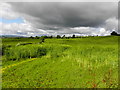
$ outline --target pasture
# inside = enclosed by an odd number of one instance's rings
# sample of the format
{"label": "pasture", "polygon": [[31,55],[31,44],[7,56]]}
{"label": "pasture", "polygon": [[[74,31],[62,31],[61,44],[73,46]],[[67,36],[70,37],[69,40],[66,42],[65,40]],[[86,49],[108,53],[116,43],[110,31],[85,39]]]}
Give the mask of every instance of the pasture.
{"label": "pasture", "polygon": [[5,88],[117,88],[118,86],[118,36],[98,36],[94,37],[74,38],[65,39],[67,38],[61,39],[63,38],[46,38],[43,43],[39,43],[41,39],[23,38],[3,38],[2,41],[2,87]]}

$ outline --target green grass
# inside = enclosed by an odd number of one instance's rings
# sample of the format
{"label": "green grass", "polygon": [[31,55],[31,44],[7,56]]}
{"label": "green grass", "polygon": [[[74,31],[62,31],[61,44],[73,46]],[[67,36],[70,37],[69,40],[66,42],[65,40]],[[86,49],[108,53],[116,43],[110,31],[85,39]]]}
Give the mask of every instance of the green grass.
{"label": "green grass", "polygon": [[[5,88],[117,88],[118,86],[118,37],[116,36],[108,36],[104,37],[93,37],[81,38],[59,39],[54,39],[56,38],[49,39],[45,39],[45,43],[39,44],[37,43],[41,40],[37,39],[32,39],[28,38],[20,39],[20,41],[16,39],[3,39],[3,45],[5,46],[5,50],[2,61],[4,72],[3,70],[2,77],[2,87]],[[32,43],[34,44],[20,46],[16,46],[19,42],[23,43],[28,42]],[[8,46],[6,45],[10,45],[10,47]],[[14,66],[9,66],[12,65]]]}

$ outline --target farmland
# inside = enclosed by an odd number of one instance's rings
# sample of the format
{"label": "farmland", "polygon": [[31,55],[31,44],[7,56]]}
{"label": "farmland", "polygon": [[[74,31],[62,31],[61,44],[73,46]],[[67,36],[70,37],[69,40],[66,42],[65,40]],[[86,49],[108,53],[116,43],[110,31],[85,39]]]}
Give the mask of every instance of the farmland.
{"label": "farmland", "polygon": [[47,38],[43,41],[45,42],[39,43],[41,39],[23,38],[3,38],[2,41],[2,87],[5,88],[117,88],[118,86],[118,36],[95,36],[97,37],[68,38],[70,39],[62,38]]}

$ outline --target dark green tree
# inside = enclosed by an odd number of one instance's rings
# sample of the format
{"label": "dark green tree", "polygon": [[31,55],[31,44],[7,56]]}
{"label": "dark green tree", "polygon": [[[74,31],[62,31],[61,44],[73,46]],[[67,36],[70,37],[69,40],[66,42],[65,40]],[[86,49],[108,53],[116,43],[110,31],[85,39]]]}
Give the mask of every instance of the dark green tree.
{"label": "dark green tree", "polygon": [[50,37],[51,38],[53,38],[52,34]]}
{"label": "dark green tree", "polygon": [[34,39],[34,37],[32,36],[29,37],[32,39]]}
{"label": "dark green tree", "polygon": [[59,35],[57,35],[57,38],[61,38],[61,36]]}
{"label": "dark green tree", "polygon": [[34,38],[39,39],[39,37],[37,36]]}
{"label": "dark green tree", "polygon": [[113,35],[118,35],[117,32],[114,31],[110,34]]}
{"label": "dark green tree", "polygon": [[75,35],[73,35],[72,38],[75,38]]}
{"label": "dark green tree", "polygon": [[64,34],[62,37],[62,38],[66,38]]}

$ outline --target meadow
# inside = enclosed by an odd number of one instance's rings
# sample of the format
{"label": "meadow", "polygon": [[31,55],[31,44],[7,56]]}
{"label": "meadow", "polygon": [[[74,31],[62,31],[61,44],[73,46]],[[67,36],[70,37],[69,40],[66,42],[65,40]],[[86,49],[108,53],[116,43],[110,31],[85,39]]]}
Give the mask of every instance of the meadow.
{"label": "meadow", "polygon": [[92,37],[88,36],[90,37],[72,38],[46,38],[42,44],[40,38],[36,39],[28,38],[3,38],[2,41],[2,88],[117,88],[118,86],[118,37],[120,36],[98,36]]}

